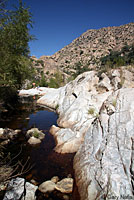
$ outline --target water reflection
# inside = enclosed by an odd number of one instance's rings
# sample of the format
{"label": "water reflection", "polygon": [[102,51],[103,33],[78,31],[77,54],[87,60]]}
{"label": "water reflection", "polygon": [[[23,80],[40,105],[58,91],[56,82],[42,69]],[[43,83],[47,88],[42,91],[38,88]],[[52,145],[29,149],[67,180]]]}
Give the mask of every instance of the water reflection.
{"label": "water reflection", "polygon": [[29,115],[30,120],[29,120],[28,124],[28,128],[35,127],[36,127],[42,130],[46,130],[47,128],[47,130],[53,125],[57,125],[56,120],[57,122],[57,118],[58,118],[56,113],[54,112],[53,112],[46,110],[40,110],[42,111],[34,112],[34,113]]}

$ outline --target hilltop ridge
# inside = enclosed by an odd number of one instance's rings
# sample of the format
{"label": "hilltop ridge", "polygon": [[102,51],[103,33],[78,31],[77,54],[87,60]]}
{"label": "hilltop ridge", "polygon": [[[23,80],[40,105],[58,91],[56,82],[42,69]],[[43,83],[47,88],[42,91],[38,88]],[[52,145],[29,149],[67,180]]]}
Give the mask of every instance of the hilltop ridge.
{"label": "hilltop ridge", "polygon": [[49,74],[48,78],[49,78],[54,75],[53,74],[57,72],[57,70],[61,71],[65,76],[70,77],[76,72],[76,68],[79,67],[86,68],[85,72],[91,69],[101,68],[101,60],[104,56],[109,55],[111,51],[121,51],[122,48],[126,46],[133,45],[134,45],[134,23],[130,23],[128,24],[122,25],[120,26],[106,27],[98,29],[90,29],[85,32],[79,37],[74,40],[68,45],[62,48],[62,49],[51,56],[42,56],[38,59],[33,58],[38,62],[38,66],[42,66],[42,70],[45,74]]}

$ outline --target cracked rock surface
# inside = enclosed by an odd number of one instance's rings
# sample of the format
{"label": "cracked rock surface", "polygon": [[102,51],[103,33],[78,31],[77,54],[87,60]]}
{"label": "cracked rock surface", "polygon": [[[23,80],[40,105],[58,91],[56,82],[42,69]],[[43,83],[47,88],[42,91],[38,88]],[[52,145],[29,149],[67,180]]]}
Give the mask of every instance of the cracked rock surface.
{"label": "cracked rock surface", "polygon": [[98,118],[95,119],[85,135],[84,142],[80,147],[74,159],[74,165],[76,182],[77,184],[81,199],[82,200],[100,200],[109,199],[113,197],[120,199],[123,197],[129,199],[134,199],[134,89],[132,88],[118,90],[111,95],[104,103],[102,107]]}

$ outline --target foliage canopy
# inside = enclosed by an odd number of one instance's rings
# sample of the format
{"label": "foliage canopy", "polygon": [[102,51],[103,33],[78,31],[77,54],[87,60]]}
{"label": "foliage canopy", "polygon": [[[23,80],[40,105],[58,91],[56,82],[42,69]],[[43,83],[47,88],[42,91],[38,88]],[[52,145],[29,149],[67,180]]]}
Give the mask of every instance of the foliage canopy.
{"label": "foliage canopy", "polygon": [[18,90],[22,85],[25,79],[29,78],[32,74],[33,70],[32,69],[32,64],[29,58],[29,44],[28,46],[29,41],[33,39],[29,32],[29,28],[32,27],[32,16],[28,9],[24,4],[23,6],[22,0],[19,0],[19,6],[11,10],[7,10],[5,9],[6,5],[4,2],[1,2],[0,7],[0,39],[1,37],[0,44],[0,86],[14,87]]}

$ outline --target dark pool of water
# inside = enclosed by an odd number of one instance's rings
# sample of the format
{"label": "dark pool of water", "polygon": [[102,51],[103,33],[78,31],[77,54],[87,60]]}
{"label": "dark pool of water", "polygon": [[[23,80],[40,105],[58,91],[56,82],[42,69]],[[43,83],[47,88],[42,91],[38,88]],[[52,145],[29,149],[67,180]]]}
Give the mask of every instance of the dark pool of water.
{"label": "dark pool of water", "polygon": [[[1,127],[6,127],[14,129],[21,129],[22,131],[18,140],[14,144],[13,143],[11,148],[18,151],[21,144],[23,145],[23,155],[21,155],[23,158],[23,162],[25,162],[29,156],[30,158],[29,162],[27,163],[34,167],[23,176],[29,181],[33,179],[39,184],[45,181],[50,179],[54,176],[59,176],[60,180],[61,179],[68,176],[70,173],[73,178],[73,160],[74,154],[66,154],[62,155],[57,153],[54,151],[55,143],[55,142],[52,136],[49,132],[50,127],[53,125],[57,125],[57,119],[58,117],[56,113],[50,110],[38,107],[36,107],[36,102],[34,102],[32,106],[32,104],[25,104],[25,103],[21,106],[19,111],[9,119],[8,119],[0,124]],[[45,137],[41,144],[37,146],[31,146],[27,144],[25,136],[26,131],[34,126],[40,130],[43,130]]]}
{"label": "dark pool of water", "polygon": [[30,120],[29,120],[28,124],[28,128],[32,127],[36,127],[42,130],[47,130],[53,125],[57,125],[57,121],[56,123],[58,117],[56,113],[48,110],[43,110],[36,112],[29,115]]}

